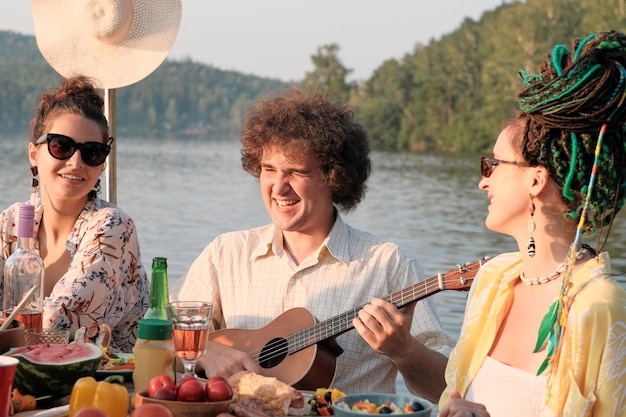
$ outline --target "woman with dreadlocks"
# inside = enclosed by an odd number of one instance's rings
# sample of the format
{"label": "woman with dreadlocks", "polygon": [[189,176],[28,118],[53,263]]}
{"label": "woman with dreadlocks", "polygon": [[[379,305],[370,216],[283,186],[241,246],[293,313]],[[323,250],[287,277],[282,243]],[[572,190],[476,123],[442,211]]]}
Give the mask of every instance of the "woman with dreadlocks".
{"label": "woman with dreadlocks", "polygon": [[[571,50],[563,45],[556,46],[535,75],[522,74],[526,86],[518,94],[520,113],[500,134],[493,149],[493,158],[481,158],[482,178],[479,185],[490,201],[486,223],[489,229],[512,236],[518,242],[519,252],[503,254],[488,261],[479,271],[470,295],[459,342],[452,353],[446,371],[447,387],[440,400],[440,416],[508,416],[626,416],[626,293],[612,277],[609,255],[602,251],[615,216],[624,204],[626,189],[626,35],[610,30],[573,41]],[[582,236],[594,235],[595,249]]]}

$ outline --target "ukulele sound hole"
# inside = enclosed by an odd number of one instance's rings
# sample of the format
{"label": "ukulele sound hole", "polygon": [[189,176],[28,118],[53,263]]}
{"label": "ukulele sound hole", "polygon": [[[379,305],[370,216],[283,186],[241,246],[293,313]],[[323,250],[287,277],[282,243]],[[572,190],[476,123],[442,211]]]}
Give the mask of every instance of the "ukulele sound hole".
{"label": "ukulele sound hole", "polygon": [[264,346],[259,357],[259,363],[261,367],[266,368],[270,368],[274,367],[278,365],[284,360],[288,353],[288,344],[286,339],[282,338],[274,338]]}

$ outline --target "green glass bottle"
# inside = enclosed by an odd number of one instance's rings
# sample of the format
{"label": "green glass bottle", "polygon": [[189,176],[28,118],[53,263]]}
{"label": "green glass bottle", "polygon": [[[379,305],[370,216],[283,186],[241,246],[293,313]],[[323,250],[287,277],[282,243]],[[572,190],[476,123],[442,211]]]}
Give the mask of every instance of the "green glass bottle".
{"label": "green glass bottle", "polygon": [[168,320],[166,305],[169,303],[169,296],[167,270],[167,259],[163,257],[154,257],[152,263],[152,272],[151,283],[150,302],[148,310],[144,316],[144,318]]}

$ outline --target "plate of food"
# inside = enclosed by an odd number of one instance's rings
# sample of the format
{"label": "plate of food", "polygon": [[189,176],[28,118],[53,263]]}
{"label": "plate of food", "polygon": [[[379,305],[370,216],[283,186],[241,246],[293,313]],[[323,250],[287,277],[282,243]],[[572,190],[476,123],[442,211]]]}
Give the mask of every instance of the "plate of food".
{"label": "plate of food", "polygon": [[121,375],[128,379],[131,377],[135,367],[135,362],[134,355],[130,353],[110,353],[104,355],[101,363],[96,373],[96,377],[105,378],[112,375]]}
{"label": "plate of food", "polygon": [[134,355],[130,353],[113,352],[110,347],[111,333],[110,327],[105,323],[95,323],[88,326],[79,328],[74,335],[74,343],[91,343],[100,346],[103,353],[100,365],[95,373],[96,379],[102,379],[114,375],[123,375],[125,381],[130,379],[135,368],[135,362]]}

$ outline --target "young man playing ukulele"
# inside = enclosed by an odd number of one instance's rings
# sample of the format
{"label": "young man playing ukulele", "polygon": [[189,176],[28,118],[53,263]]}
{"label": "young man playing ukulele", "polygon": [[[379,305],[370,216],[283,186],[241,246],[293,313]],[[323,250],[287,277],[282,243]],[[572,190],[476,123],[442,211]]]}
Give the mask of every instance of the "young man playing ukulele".
{"label": "young man playing ukulele", "polygon": [[[259,179],[263,202],[273,222],[262,227],[220,235],[208,245],[172,290],[172,299],[209,301],[213,303],[212,332],[206,353],[199,363],[209,377],[214,375],[229,376],[243,369],[274,376],[301,389],[332,387],[347,393],[366,392],[394,392],[397,370],[401,372],[408,388],[417,394],[436,402],[445,385],[444,372],[451,340],[442,329],[429,299],[411,303],[400,309],[380,298],[413,285],[425,277],[417,262],[400,247],[353,228],[343,222],[338,210],[350,211],[363,199],[370,170],[369,144],[366,132],[354,119],[352,111],[343,103],[332,102],[325,96],[291,90],[274,98],[260,101],[251,109],[245,122],[242,139],[242,165],[245,170]],[[335,359],[340,350],[332,342],[334,335],[343,352]],[[332,343],[314,343],[316,339],[328,338]],[[249,329],[227,333],[217,329]],[[355,315],[343,315],[353,308]],[[322,322],[320,326],[314,325],[316,319]]]}

